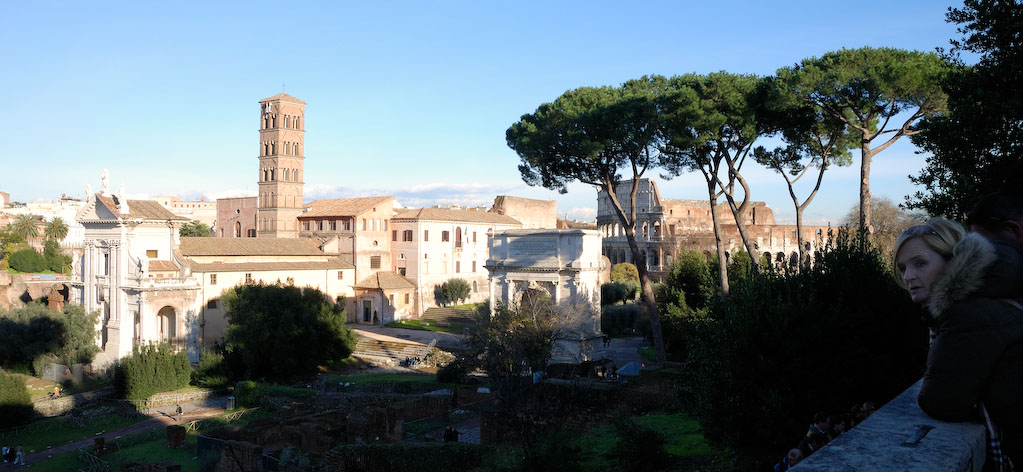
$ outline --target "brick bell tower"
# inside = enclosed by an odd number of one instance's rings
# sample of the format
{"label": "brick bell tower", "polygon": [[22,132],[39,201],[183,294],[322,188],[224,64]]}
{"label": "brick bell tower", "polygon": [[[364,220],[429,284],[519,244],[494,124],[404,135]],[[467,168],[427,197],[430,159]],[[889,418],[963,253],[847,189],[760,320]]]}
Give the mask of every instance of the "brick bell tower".
{"label": "brick bell tower", "polygon": [[304,116],[305,102],[287,94],[282,93],[260,101],[259,160],[257,228],[257,237],[298,238],[298,218],[303,206]]}

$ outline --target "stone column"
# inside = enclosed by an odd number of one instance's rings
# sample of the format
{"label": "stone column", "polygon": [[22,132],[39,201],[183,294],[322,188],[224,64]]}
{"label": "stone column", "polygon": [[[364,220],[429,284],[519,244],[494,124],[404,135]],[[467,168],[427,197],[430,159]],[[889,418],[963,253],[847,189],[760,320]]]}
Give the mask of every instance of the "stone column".
{"label": "stone column", "polygon": [[95,284],[93,264],[94,264],[94,245],[90,240],[84,243],[83,265],[81,273],[82,279],[82,304],[87,312],[94,309],[94,300]]}

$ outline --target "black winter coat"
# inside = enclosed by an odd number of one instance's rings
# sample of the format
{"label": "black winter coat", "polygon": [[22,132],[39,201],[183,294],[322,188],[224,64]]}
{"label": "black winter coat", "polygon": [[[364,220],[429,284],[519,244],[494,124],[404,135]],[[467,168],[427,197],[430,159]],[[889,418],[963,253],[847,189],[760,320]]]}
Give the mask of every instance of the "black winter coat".
{"label": "black winter coat", "polygon": [[922,410],[936,419],[948,421],[980,420],[976,406],[979,401],[983,402],[1002,433],[1003,447],[1014,461],[1019,461],[1023,452],[1023,312],[1003,299],[1018,300],[1023,293],[1023,255],[1013,246],[1002,243],[993,243],[976,234],[968,234],[957,246],[942,275],[932,288],[926,307],[934,319],[937,335],[929,349],[926,370],[917,401]]}

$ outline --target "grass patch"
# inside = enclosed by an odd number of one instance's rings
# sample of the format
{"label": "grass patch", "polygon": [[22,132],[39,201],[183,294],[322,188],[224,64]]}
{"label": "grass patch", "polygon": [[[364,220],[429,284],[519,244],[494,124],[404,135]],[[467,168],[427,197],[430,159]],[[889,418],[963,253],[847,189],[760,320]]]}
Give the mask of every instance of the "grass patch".
{"label": "grass patch", "polygon": [[39,426],[43,429],[5,438],[1,441],[6,444],[23,444],[26,451],[40,451],[45,450],[47,446],[56,447],[70,442],[93,437],[97,433],[114,431],[148,419],[143,416],[132,418],[126,418],[121,416],[109,415],[85,420],[84,425],[80,427],[76,427],[57,418],[46,419],[32,423],[33,426]]}
{"label": "grass patch", "polygon": [[485,303],[471,303],[451,306],[450,308],[457,310],[475,311]]}
{"label": "grass patch", "polygon": [[403,320],[385,324],[386,327],[406,329],[417,330],[422,330],[438,332],[445,332],[460,333],[466,328],[470,327],[468,323],[451,322],[449,326],[437,326],[437,322],[414,320]]}
{"label": "grass patch", "polygon": [[[703,436],[701,428],[695,419],[677,413],[675,414],[653,414],[633,418],[638,424],[657,431],[665,437],[667,453],[678,458],[709,457],[714,453]],[[587,453],[582,470],[609,470],[612,466],[608,456],[618,439],[614,426],[609,425],[588,431],[575,439],[574,443]]]}

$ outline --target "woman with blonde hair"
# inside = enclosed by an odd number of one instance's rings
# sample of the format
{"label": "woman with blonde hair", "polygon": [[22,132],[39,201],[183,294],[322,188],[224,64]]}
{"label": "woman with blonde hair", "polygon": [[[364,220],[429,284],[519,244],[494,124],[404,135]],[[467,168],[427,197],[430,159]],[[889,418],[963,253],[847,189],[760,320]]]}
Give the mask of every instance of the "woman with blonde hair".
{"label": "woman with blonde hair", "polygon": [[1012,462],[1002,459],[1007,456],[1018,463],[1023,457],[1023,315],[1023,306],[1016,300],[1021,296],[1020,275],[1023,270],[1023,256],[1010,245],[992,243],[979,234],[967,234],[958,223],[933,217],[927,223],[909,228],[897,239],[894,254],[896,281],[907,290],[912,301],[925,307],[933,336],[917,404],[929,415],[943,421],[983,420],[989,429],[989,462],[994,470],[1011,470]]}

